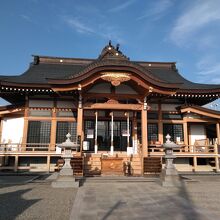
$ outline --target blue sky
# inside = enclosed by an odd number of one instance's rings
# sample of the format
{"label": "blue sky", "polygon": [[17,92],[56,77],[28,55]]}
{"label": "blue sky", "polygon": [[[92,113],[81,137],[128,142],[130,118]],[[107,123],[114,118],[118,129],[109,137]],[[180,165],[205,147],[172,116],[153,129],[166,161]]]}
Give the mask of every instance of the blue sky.
{"label": "blue sky", "polygon": [[111,0],[107,1],[99,0],[25,0],[2,0],[0,10],[0,75],[13,75],[20,74],[26,70],[32,60],[31,54],[70,57],[97,58],[102,48],[111,40],[115,44],[120,43],[120,49],[132,60],[155,61],[176,61],[178,69],[183,76],[191,81],[203,83],[216,83],[220,84],[220,46],[219,42],[220,36],[220,0],[151,0]]}

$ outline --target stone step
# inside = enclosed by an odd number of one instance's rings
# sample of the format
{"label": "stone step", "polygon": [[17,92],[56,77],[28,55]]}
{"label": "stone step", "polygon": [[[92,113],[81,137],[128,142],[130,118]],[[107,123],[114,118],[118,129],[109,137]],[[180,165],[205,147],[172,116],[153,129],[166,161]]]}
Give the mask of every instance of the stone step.
{"label": "stone step", "polygon": [[130,183],[137,182],[154,182],[158,181],[158,178],[156,177],[135,177],[119,176],[101,176],[99,177],[83,177],[81,180],[86,183],[101,183],[118,182],[128,182],[126,183],[132,182]]}

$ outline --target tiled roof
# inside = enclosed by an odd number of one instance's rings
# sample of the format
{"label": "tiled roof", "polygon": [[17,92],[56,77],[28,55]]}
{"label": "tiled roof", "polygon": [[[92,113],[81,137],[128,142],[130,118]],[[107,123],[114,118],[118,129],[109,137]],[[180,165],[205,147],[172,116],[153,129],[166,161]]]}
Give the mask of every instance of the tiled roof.
{"label": "tiled roof", "polygon": [[192,90],[203,90],[220,89],[220,85],[200,84],[191,82],[187,80],[180,75],[177,70],[174,62],[145,62],[131,61],[118,50],[111,45],[112,49],[110,51],[108,45],[103,49],[101,54],[98,59],[88,59],[66,58],[53,57],[39,56],[34,56],[34,62],[30,66],[27,71],[22,74],[18,76],[0,76],[0,84],[9,83],[7,84],[14,83],[31,84],[48,85],[48,80],[53,80],[73,79],[80,76],[81,74],[85,74],[88,70],[97,65],[108,65],[131,66],[137,69],[148,77],[156,82],[171,84],[178,84],[178,88],[184,92],[188,92]]}

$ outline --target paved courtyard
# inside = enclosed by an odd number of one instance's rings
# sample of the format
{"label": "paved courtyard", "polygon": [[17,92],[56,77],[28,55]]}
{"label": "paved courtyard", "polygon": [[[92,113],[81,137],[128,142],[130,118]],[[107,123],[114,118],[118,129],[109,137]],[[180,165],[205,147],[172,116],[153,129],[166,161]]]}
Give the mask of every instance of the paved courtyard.
{"label": "paved courtyard", "polygon": [[157,178],[102,178],[100,181],[95,178],[86,179],[82,186],[78,190],[74,189],[54,189],[50,187],[51,179],[30,177],[30,180],[25,176],[23,184],[19,176],[17,183],[15,177],[5,177],[0,176],[0,219],[48,219],[53,219],[94,220],[116,220],[124,219],[128,220],[149,219],[154,220],[158,219],[169,220],[215,220],[220,219],[220,209],[219,205],[220,197],[220,176],[191,176],[186,176],[185,183],[178,189],[161,187]]}
{"label": "paved courtyard", "polygon": [[47,175],[40,176],[38,179],[37,176],[0,176],[0,220],[39,220],[56,220],[60,219],[65,220],[69,219],[70,213],[77,190],[69,189],[55,189],[51,187],[51,179],[47,180]]}
{"label": "paved courtyard", "polygon": [[89,220],[116,220],[123,219],[130,220],[134,219],[136,220],[141,219],[145,220],[149,219],[154,220],[201,220],[215,220],[220,219],[220,207],[219,203],[220,199],[220,176],[194,176],[190,176],[194,181],[190,181],[183,184],[181,188],[177,189],[161,187],[158,182],[148,181],[150,182],[112,182],[107,180],[100,183],[90,181],[85,183],[83,187],[79,189],[71,215],[71,219],[84,220],[88,219]]}

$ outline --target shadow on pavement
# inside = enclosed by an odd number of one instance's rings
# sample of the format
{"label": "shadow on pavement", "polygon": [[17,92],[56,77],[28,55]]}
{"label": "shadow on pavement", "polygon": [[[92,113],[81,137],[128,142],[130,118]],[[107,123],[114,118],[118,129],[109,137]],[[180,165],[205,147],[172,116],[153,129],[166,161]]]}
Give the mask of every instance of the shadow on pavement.
{"label": "shadow on pavement", "polygon": [[[162,188],[158,188],[158,192],[154,190],[149,199],[149,203],[144,205],[140,204],[139,213],[134,213],[141,215],[137,219],[141,218],[142,219],[146,219],[180,220],[200,220],[207,219],[207,216],[204,216],[197,211],[195,206],[191,200],[185,184],[182,180],[182,186],[178,188],[168,188],[160,186],[159,182],[154,184]],[[126,201],[122,199],[114,204],[106,213],[100,220],[106,220],[111,219],[111,217],[120,212],[120,209],[126,209],[132,213],[134,212],[138,212],[137,209],[133,209],[131,206],[127,206]],[[132,217],[128,214],[128,219],[132,219]],[[150,192],[145,192],[148,193]]]}
{"label": "shadow on pavement", "polygon": [[106,216],[103,216],[102,220],[107,220],[108,218],[109,217],[110,217],[114,210],[118,209],[119,207],[120,209],[120,206],[125,204],[125,202],[119,201],[104,215]]}
{"label": "shadow on pavement", "polygon": [[5,194],[0,194],[0,219],[4,219],[5,220],[10,219],[14,219],[20,214],[35,203],[39,201],[41,199],[37,199],[27,200],[23,198],[22,198],[24,194],[32,190],[33,189],[27,189],[23,190],[20,190],[12,192],[4,193]]}
{"label": "shadow on pavement", "polygon": [[177,219],[186,220],[200,220],[205,219],[196,209],[195,205],[192,201],[187,191],[186,184],[184,181],[181,181],[181,186],[178,188],[176,188],[176,193],[172,193],[172,188],[170,187],[171,192],[170,195],[164,196],[159,203],[162,207],[162,209],[158,207],[158,213],[153,217],[160,219],[179,220]]}
{"label": "shadow on pavement", "polygon": [[184,181],[181,181],[181,186],[179,190],[178,196],[181,198],[182,198],[182,202],[175,201],[179,206],[182,210],[182,216],[187,220],[191,219],[194,220],[199,220],[201,219],[201,215],[195,210],[195,205],[191,200],[186,188]]}

